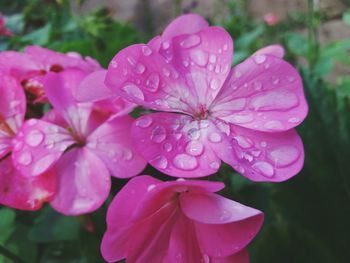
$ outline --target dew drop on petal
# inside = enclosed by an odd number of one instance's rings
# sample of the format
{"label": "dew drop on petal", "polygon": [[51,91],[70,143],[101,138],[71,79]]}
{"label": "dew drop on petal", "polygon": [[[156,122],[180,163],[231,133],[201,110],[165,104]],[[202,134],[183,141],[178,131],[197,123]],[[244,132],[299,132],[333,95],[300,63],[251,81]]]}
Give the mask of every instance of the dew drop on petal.
{"label": "dew drop on petal", "polygon": [[191,141],[192,140],[197,140],[199,139],[201,134],[199,130],[195,128],[191,128],[193,129],[188,130],[187,134]]}
{"label": "dew drop on petal", "polygon": [[229,220],[232,216],[231,212],[227,210],[223,209],[225,210],[222,210],[220,217],[221,222],[222,221],[226,221]]}
{"label": "dew drop on petal", "polygon": [[152,52],[151,48],[145,45],[146,46],[142,46],[142,51],[145,56],[149,56],[153,53]]}
{"label": "dew drop on petal", "polygon": [[165,50],[169,48],[170,46],[170,42],[168,41],[164,41],[162,44],[163,49]]}
{"label": "dew drop on petal", "polygon": [[151,73],[147,79],[146,82],[146,89],[151,92],[156,92],[158,90],[159,86],[160,79],[158,74],[156,73]]}
{"label": "dew drop on petal", "polygon": [[209,166],[211,168],[215,170],[219,169],[220,165],[220,163],[216,161],[214,161],[210,163]]}
{"label": "dew drop on petal", "polygon": [[118,63],[114,60],[112,60],[111,63],[112,68],[117,68],[118,67]]}
{"label": "dew drop on petal", "polygon": [[284,167],[289,165],[295,162],[298,158],[300,154],[299,150],[293,146],[285,145],[283,146],[279,146],[270,150],[268,153],[268,157],[271,162],[277,167]]}
{"label": "dew drop on petal", "polygon": [[186,39],[181,42],[180,45],[184,48],[191,48],[196,46],[200,44],[201,40],[199,36],[197,35],[189,35]]}
{"label": "dew drop on petal", "polygon": [[136,120],[135,126],[136,125],[138,127],[145,128],[149,127],[152,123],[153,122],[152,117],[148,116],[143,116],[145,117],[142,117]]}
{"label": "dew drop on petal", "polygon": [[249,139],[243,136],[239,135],[235,136],[234,138],[237,142],[239,146],[245,149],[250,148],[253,146],[253,142]]}
{"label": "dew drop on petal", "polygon": [[167,142],[165,143],[164,143],[163,147],[164,151],[168,152],[172,151],[173,147],[171,143]]}
{"label": "dew drop on petal", "polygon": [[134,68],[135,73],[139,74],[143,74],[145,72],[146,68],[143,64],[139,63],[137,63]]}
{"label": "dew drop on petal", "polygon": [[152,165],[153,165],[158,168],[162,169],[166,169],[168,165],[168,161],[165,156],[160,155],[154,158],[154,159],[150,161]]}
{"label": "dew drop on petal", "polygon": [[266,122],[264,125],[265,128],[271,130],[282,130],[284,129],[284,125],[281,122],[277,120],[273,120]]}
{"label": "dew drop on petal", "polygon": [[155,184],[150,184],[147,188],[147,190],[148,192],[153,190],[156,186]]}
{"label": "dew drop on petal", "polygon": [[300,122],[300,118],[296,117],[292,117],[288,119],[288,122],[293,123],[299,123]]}
{"label": "dew drop on petal", "polygon": [[30,152],[23,152],[23,154],[22,152],[18,158],[18,162],[19,164],[27,166],[28,165],[32,162],[32,156]]}
{"label": "dew drop on petal", "polygon": [[186,153],[193,156],[198,156],[202,154],[204,150],[204,147],[202,143],[198,141],[189,141],[187,144],[186,149]]}
{"label": "dew drop on petal", "polygon": [[210,88],[213,90],[217,90],[218,89],[220,85],[218,80],[217,79],[213,79],[210,83]]}
{"label": "dew drop on petal", "polygon": [[274,170],[273,166],[269,163],[264,161],[258,161],[252,165],[252,168],[256,171],[262,174],[263,176],[268,177],[272,177],[274,174]]}
{"label": "dew drop on petal", "polygon": [[208,60],[208,53],[205,52],[199,49],[194,49],[190,54],[191,59],[199,66],[205,66],[207,64]]}
{"label": "dew drop on petal", "polygon": [[265,148],[267,146],[267,142],[265,141],[261,141],[260,144],[261,147]]}
{"label": "dew drop on petal", "polygon": [[196,158],[187,154],[179,154],[174,157],[173,162],[175,166],[176,167],[183,170],[191,170],[195,169],[198,165]]}
{"label": "dew drop on petal", "polygon": [[130,161],[133,157],[133,153],[130,149],[126,148],[125,150],[124,148],[123,155],[123,156],[126,161]]}
{"label": "dew drop on petal", "polygon": [[266,56],[262,54],[257,54],[259,55],[255,55],[253,58],[256,64],[261,64],[265,62],[266,60]]}
{"label": "dew drop on petal", "polygon": [[26,122],[29,126],[33,126],[37,124],[37,120],[35,119],[31,119]]}
{"label": "dew drop on petal", "polygon": [[220,134],[219,134],[215,132],[213,133],[211,133],[209,137],[209,140],[214,143],[222,142],[221,141],[222,139]]}
{"label": "dew drop on petal", "polygon": [[144,100],[144,95],[143,93],[136,85],[129,83],[130,84],[126,84],[123,88],[123,89],[128,95],[132,96],[141,100]]}
{"label": "dew drop on petal", "polygon": [[160,143],[164,141],[166,137],[166,131],[164,127],[160,126],[156,126],[152,131],[151,136],[152,137],[150,137],[153,142]]}

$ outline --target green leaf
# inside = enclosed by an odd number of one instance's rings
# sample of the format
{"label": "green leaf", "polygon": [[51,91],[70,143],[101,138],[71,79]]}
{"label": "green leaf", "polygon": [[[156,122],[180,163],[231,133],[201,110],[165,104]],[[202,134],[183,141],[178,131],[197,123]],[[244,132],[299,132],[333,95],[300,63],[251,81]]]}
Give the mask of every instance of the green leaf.
{"label": "green leaf", "polygon": [[14,211],[14,210],[7,208],[1,208],[0,211],[0,244],[5,244],[5,243],[14,231],[15,229],[15,221],[16,215]]}
{"label": "green leaf", "polygon": [[350,11],[347,11],[343,13],[343,18],[342,16],[343,21],[346,25],[350,26]]}
{"label": "green leaf", "polygon": [[22,40],[31,43],[29,44],[41,45],[43,46],[48,44],[49,41],[52,28],[52,27],[51,23],[47,23],[45,26],[30,33],[22,37]]}

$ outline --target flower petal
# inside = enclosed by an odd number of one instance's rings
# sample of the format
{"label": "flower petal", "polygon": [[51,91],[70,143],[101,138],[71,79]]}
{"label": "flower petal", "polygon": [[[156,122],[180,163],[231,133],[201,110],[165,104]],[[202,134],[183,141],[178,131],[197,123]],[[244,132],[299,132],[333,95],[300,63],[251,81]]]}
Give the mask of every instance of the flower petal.
{"label": "flower petal", "polygon": [[295,130],[291,130],[279,133],[268,133],[255,131],[232,125],[231,128],[231,134],[232,140],[230,148],[217,148],[216,151],[218,156],[225,162],[229,164],[238,172],[253,181],[263,181],[278,182],[287,180],[297,174],[303,166],[304,160],[304,151],[301,139]]}
{"label": "flower petal", "polygon": [[36,71],[41,70],[39,66],[29,55],[14,51],[4,51],[0,52],[0,69],[1,71],[11,75],[16,78],[19,79],[25,74],[29,71]]}
{"label": "flower petal", "polygon": [[256,51],[253,55],[263,54],[268,55],[277,56],[275,57],[283,58],[285,53],[284,47],[278,44],[273,44],[260,49]]}
{"label": "flower petal", "polygon": [[208,23],[202,16],[195,14],[186,14],[178,17],[169,24],[164,31],[162,35],[163,40],[164,39],[170,39],[177,36],[185,34],[192,34],[196,33],[202,29],[208,27]]}
{"label": "flower petal", "polygon": [[229,34],[223,29],[219,27],[208,27],[195,34],[183,35],[173,38],[172,42],[168,41],[163,42],[159,52],[163,57],[173,65],[179,74],[185,78],[187,85],[195,96],[195,102],[192,102],[196,110],[202,107],[208,108],[211,103],[216,96],[226,79],[230,71],[232,61],[233,49],[233,41]]}
{"label": "flower petal", "polygon": [[216,155],[211,148],[211,144],[219,144],[223,139],[212,123],[206,120],[198,121],[186,115],[170,113],[154,113],[137,118],[133,126],[131,133],[135,146],[141,155],[153,166],[157,169],[169,175],[177,177],[199,177],[209,175],[214,173],[220,168],[220,160]]}
{"label": "flower petal", "polygon": [[195,193],[182,193],[180,197],[180,202],[182,210],[190,219],[194,220],[198,239],[202,252],[212,257],[225,257],[236,253],[247,246],[249,243],[258,232],[262,224],[264,216],[262,212],[245,206],[215,194]]}
{"label": "flower petal", "polygon": [[129,181],[116,195],[108,208],[107,217],[107,230],[103,237],[101,245],[101,251],[104,258],[109,262],[114,262],[122,259],[126,257],[127,249],[127,240],[129,239],[131,226],[131,219],[132,215],[139,203],[147,192],[147,189],[150,185],[159,183],[160,181],[149,176],[137,176]]}
{"label": "flower petal", "polygon": [[45,89],[46,95],[56,111],[69,123],[71,128],[80,136],[84,136],[87,134],[88,126],[88,121],[92,108],[92,104],[88,103],[76,103],[74,96],[79,85],[86,75],[86,74],[79,70],[66,70],[60,74],[52,73],[48,74],[45,79]]}
{"label": "flower petal", "polygon": [[22,88],[17,80],[9,75],[4,74],[0,73],[0,91],[1,95],[0,112],[0,140],[5,137],[12,136],[17,132],[18,128],[22,125],[26,109],[26,100],[25,95]]}
{"label": "flower petal", "polygon": [[126,178],[137,175],[139,173],[144,169],[147,163],[135,149],[132,143],[130,133],[132,124],[134,120],[128,116],[124,116],[122,117],[117,117],[105,122],[94,131],[87,139],[87,147],[97,155],[105,164],[113,176],[120,178]]}
{"label": "flower petal", "polygon": [[54,173],[51,171],[36,177],[28,178],[24,177],[13,167],[11,158],[9,157],[0,161],[0,204],[17,209],[26,210],[37,210],[41,208],[44,202],[47,202],[51,200],[55,192],[56,182]]}
{"label": "flower petal", "polygon": [[110,176],[108,170],[102,161],[94,154],[90,150],[83,148],[79,148],[70,150],[63,155],[55,167],[58,179],[57,192],[51,204],[54,209],[66,215],[78,215],[88,213],[97,210],[104,202],[108,196],[111,184]]}
{"label": "flower petal", "polygon": [[211,258],[211,261],[209,262],[216,263],[249,263],[249,255],[247,249],[243,249],[243,250],[237,253],[227,257],[221,258]]}
{"label": "flower petal", "polygon": [[302,81],[298,73],[290,64],[279,58],[274,56],[262,54],[258,54],[249,58],[234,68],[224,86],[215,100],[210,110],[213,116],[221,119],[227,122],[251,129],[270,132],[282,131],[290,129],[300,124],[307,115],[308,107],[304,95]]}
{"label": "flower petal", "polygon": [[166,111],[193,112],[192,105],[195,102],[195,98],[190,89],[186,85],[185,81],[174,68],[173,66],[168,64],[162,56],[153,50],[150,46],[142,44],[137,44],[126,48],[119,52],[113,59],[109,66],[105,83],[107,87],[120,96],[127,99],[132,102],[152,109]]}
{"label": "flower petal", "polygon": [[48,170],[61,156],[66,149],[75,142],[74,140],[67,130],[59,126],[41,120],[31,119],[24,123],[20,131],[14,139],[14,143],[12,157],[15,167],[25,176],[37,176]]}

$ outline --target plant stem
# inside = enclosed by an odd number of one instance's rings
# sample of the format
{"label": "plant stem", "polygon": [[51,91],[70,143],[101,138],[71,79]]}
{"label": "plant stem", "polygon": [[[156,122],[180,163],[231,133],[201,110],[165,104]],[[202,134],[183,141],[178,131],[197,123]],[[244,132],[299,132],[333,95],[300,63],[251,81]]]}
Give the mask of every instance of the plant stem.
{"label": "plant stem", "polygon": [[6,248],[4,246],[0,245],[0,255],[2,255],[10,259],[15,263],[27,263],[24,261],[15,254]]}

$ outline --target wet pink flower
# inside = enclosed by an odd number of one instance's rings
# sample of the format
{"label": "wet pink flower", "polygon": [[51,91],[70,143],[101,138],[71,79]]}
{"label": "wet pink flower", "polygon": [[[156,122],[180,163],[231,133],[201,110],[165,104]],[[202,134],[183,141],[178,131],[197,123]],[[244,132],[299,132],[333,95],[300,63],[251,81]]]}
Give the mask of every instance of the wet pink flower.
{"label": "wet pink flower", "polygon": [[267,47],[258,51],[246,60],[231,69],[233,50],[233,42],[229,34],[222,28],[213,26],[209,27],[206,21],[198,15],[191,14],[179,17],[167,27],[162,35],[154,38],[147,44],[139,44],[128,47],[118,53],[110,63],[105,84],[115,93],[135,103],[159,112],[142,116],[135,121],[132,130],[132,135],[136,148],[154,167],[167,174],[179,177],[196,177],[214,174],[219,168],[222,160],[230,165],[241,174],[254,181],[272,181],[276,182],[286,180],[299,172],[303,165],[304,153],[301,139],[293,128],[300,124],[307,114],[308,107],[304,97],[302,81],[296,69],[281,58],[284,53],[283,48],[277,45]]}
{"label": "wet pink flower", "polygon": [[88,73],[102,69],[97,61],[89,57],[84,58],[79,54],[75,52],[71,52],[64,54],[57,52],[38,46],[27,46],[24,51],[24,53],[13,51],[6,51],[0,52],[0,70],[13,76],[19,80],[26,92],[32,95],[35,102],[41,102],[45,101],[45,96],[43,87],[46,74],[52,72],[60,73],[67,69],[78,69]]}
{"label": "wet pink flower", "polygon": [[25,122],[15,140],[15,150],[12,156],[16,168],[29,178],[34,178],[51,169],[55,171],[57,178],[57,192],[51,204],[57,211],[69,215],[75,215],[93,211],[100,207],[107,197],[109,193],[111,181],[110,174],[119,178],[127,178],[135,175],[142,171],[147,163],[135,151],[131,143],[130,130],[133,119],[127,115],[117,116],[112,119],[93,111],[93,103],[77,104],[74,99],[75,90],[83,81],[86,74],[80,70],[65,70],[60,74],[52,73],[48,74],[44,84],[45,93],[53,108],[42,120],[30,119]]}
{"label": "wet pink flower", "polygon": [[107,230],[103,238],[101,248],[102,254],[106,261],[113,262],[126,258],[126,262],[146,262],[159,263],[163,262],[172,263],[178,262],[191,263],[195,262],[234,263],[249,263],[249,258],[245,248],[258,232],[263,222],[263,214],[259,211],[222,197],[214,193],[225,187],[223,183],[216,182],[188,180],[181,179],[170,182],[163,182],[149,176],[139,176],[130,180],[127,184],[116,196],[109,207],[107,215]]}
{"label": "wet pink flower", "polygon": [[0,14],[0,36],[10,37],[14,35],[13,34],[10,30],[6,28],[5,22],[5,18]]}
{"label": "wet pink flower", "polygon": [[13,144],[13,140],[23,123],[26,109],[26,103],[25,96],[22,89],[16,79],[0,72],[0,92],[1,96],[0,111],[0,204],[8,206],[13,208],[25,210],[36,210],[40,208],[44,202],[51,200],[55,190],[55,179],[51,171],[36,177],[30,178],[23,177],[21,173],[14,168],[11,157],[11,153],[16,150],[16,146]]}
{"label": "wet pink flower", "polygon": [[279,19],[277,15],[273,13],[268,13],[263,16],[263,18],[264,22],[268,25],[270,26],[274,26],[278,24],[279,23]]}

